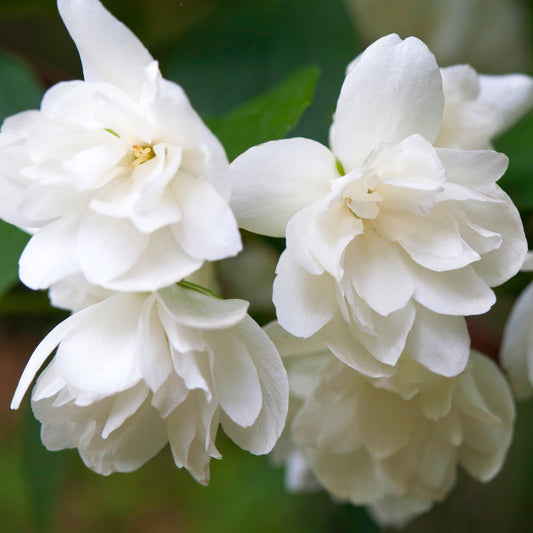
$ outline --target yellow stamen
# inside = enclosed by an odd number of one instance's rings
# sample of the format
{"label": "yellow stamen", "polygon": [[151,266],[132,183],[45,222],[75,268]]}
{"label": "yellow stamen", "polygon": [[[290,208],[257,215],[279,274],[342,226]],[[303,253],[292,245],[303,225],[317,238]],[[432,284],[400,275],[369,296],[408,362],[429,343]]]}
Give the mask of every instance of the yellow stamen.
{"label": "yellow stamen", "polygon": [[132,168],[135,169],[140,165],[155,157],[155,154],[152,146],[143,146],[133,145],[132,147],[134,151],[134,155],[135,159],[132,164]]}

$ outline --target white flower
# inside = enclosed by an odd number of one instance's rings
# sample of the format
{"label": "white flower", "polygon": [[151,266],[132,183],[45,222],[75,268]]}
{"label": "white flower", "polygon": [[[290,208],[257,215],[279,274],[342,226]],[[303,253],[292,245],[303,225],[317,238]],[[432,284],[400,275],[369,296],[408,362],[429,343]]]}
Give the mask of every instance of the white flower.
{"label": "white flower", "polygon": [[501,468],[511,441],[515,413],[513,400],[508,384],[495,364],[479,353],[472,352],[467,368],[459,376],[448,378],[434,374],[409,358],[401,358],[395,375],[390,378],[368,378],[348,367],[311,339],[304,344],[282,332],[275,323],[266,328],[280,351],[288,370],[290,389],[290,416],[285,433],[275,451],[278,461],[283,458],[287,463],[287,484],[294,490],[309,490],[318,482],[335,497],[360,505],[368,505],[378,522],[384,525],[400,525],[444,498],[453,486],[459,464],[478,480],[487,481],[493,478]]}
{"label": "white flower", "polygon": [[139,40],[96,0],[58,0],[60,13],[79,50],[83,66],[85,81],[74,81],[57,84],[44,95],[40,110],[21,113],[5,120],[0,135],[0,216],[9,222],[28,229],[34,234],[20,258],[20,277],[25,284],[34,289],[45,288],[71,275],[82,275],[92,284],[115,290],[134,291],[154,290],[173,284],[200,268],[205,260],[215,260],[234,255],[242,248],[236,222],[229,206],[230,184],[229,165],[222,146],[194,111],[180,86],[162,78],[157,64]]}
{"label": "white flower", "polygon": [[[251,148],[232,163],[233,187],[232,205],[242,228],[268,235],[287,237],[287,247],[280,259],[274,284],[274,300],[280,325],[296,336],[308,337],[321,329],[330,348],[345,362],[367,375],[391,375],[414,323],[429,326],[429,331],[445,330],[457,340],[435,353],[424,349],[424,339],[418,335],[418,350],[411,346],[409,354],[432,371],[451,377],[464,370],[470,348],[462,316],[486,312],[496,299],[491,288],[517,273],[527,249],[520,216],[509,198],[495,183],[507,168],[507,157],[489,150],[466,151],[432,146],[441,131],[444,102],[441,74],[432,54],[420,40],[392,35],[380,39],[361,54],[344,80],[331,130],[331,151],[319,143],[301,138],[271,142]],[[351,351],[348,337],[362,344],[364,350]]]}
{"label": "white flower", "polygon": [[[530,283],[517,300],[512,310],[504,330],[500,356],[503,367],[507,373],[516,397],[522,399],[533,398],[533,283]],[[533,252],[529,252],[521,270],[529,272],[533,271]]]}
{"label": "white flower", "polygon": [[443,121],[435,145],[439,147],[475,150],[492,148],[491,141],[510,127],[531,109],[533,102],[533,79],[528,76],[517,74],[498,76],[480,75],[468,65],[456,65],[441,69],[444,97]]}
{"label": "white flower", "polygon": [[202,484],[209,482],[209,460],[221,457],[215,446],[215,438],[219,425],[239,446],[256,454],[269,453],[282,431],[287,411],[288,395],[287,377],[277,351],[265,333],[246,313],[248,303],[240,300],[221,300],[177,285],[151,294],[119,293],[74,314],[55,328],[37,347],[24,372],[14,396],[12,408],[18,407],[35,374],[57,345],[57,353],[38,379],[32,394],[33,412],[43,425],[41,435],[44,444],[51,450],[76,447],[89,468],[106,475],[116,471],[129,472],[144,464],[168,442],[177,466],[186,468]]}
{"label": "white flower", "polygon": [[491,72],[507,72],[511,70],[523,70],[531,67],[531,54],[527,6],[518,0],[440,0],[436,2],[429,0],[403,0],[399,3],[395,0],[344,0],[348,8],[352,11],[354,23],[366,42],[370,42],[393,31],[403,35],[415,35],[425,41],[433,51],[441,64],[449,65],[459,62],[466,62]]}

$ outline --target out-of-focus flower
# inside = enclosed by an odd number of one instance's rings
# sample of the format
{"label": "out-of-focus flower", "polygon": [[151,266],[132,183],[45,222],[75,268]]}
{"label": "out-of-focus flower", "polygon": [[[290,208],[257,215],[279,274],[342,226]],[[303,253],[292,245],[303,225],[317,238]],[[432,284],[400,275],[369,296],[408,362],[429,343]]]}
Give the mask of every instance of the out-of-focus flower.
{"label": "out-of-focus flower", "polygon": [[342,363],[317,342],[292,338],[275,323],[267,327],[287,366],[290,390],[290,415],[285,433],[274,451],[277,461],[285,461],[287,465],[287,485],[293,490],[309,490],[317,487],[317,482],[336,497],[357,504],[369,505],[371,512],[380,524],[399,526],[444,498],[454,485],[458,464],[478,480],[487,481],[493,478],[501,468],[512,437],[515,409],[509,386],[500,371],[490,359],[473,351],[466,368],[459,376],[448,378],[434,374],[409,358],[400,358],[395,376],[388,378],[367,378]]}
{"label": "out-of-focus flower", "polygon": [[[504,330],[500,357],[502,365],[508,375],[514,393],[518,399],[527,399],[533,397],[533,283],[530,283],[515,303]],[[521,270],[529,272],[533,271],[533,252],[529,252]]]}
{"label": "out-of-focus flower", "polygon": [[457,65],[441,69],[444,97],[444,105],[442,126],[434,145],[439,147],[471,150],[492,149],[492,140],[505,131],[530,110],[533,104],[533,78],[520,74],[514,74],[497,76],[480,75],[468,65]]}
{"label": "out-of-focus flower", "polygon": [[[242,228],[272,236],[286,236],[287,246],[279,261],[273,292],[279,323],[292,334],[306,338],[321,330],[330,349],[342,360],[365,374],[376,376],[391,375],[414,323],[419,333],[411,335],[409,355],[434,372],[450,377],[464,370],[470,347],[462,316],[483,313],[495,302],[492,287],[515,275],[523,260],[527,247],[519,214],[507,195],[495,184],[507,168],[507,156],[488,150],[467,151],[433,146],[441,133],[444,99],[441,73],[430,50],[415,37],[402,41],[394,34],[375,42],[354,62],[342,86],[331,130],[331,151],[315,141],[299,138],[271,142],[251,148],[232,163],[233,187],[232,205]],[[426,330],[433,336],[440,329],[449,341],[438,350],[425,350]],[[458,135],[463,123],[454,124],[452,111],[448,111],[448,130]],[[352,342],[359,342],[364,348],[351,350]]]}
{"label": "out-of-focus flower", "polygon": [[242,248],[235,219],[228,204],[230,193],[229,165],[222,146],[194,111],[180,86],[162,78],[157,64],[139,40],[96,0],[58,0],[60,13],[78,48],[83,66],[85,80],[57,84],[44,95],[40,111],[28,111],[9,118],[4,122],[0,136],[0,217],[34,233],[20,259],[20,279],[33,289],[45,288],[69,276],[82,275],[92,284],[115,290],[133,291],[156,290],[183,279],[201,267],[205,260],[215,260],[234,255]]}
{"label": "out-of-focus flower", "polygon": [[24,372],[14,396],[12,407],[17,408],[37,371],[57,346],[57,353],[38,379],[32,394],[32,410],[42,424],[41,437],[48,449],[77,448],[86,466],[105,476],[115,471],[128,472],[138,468],[154,455],[168,442],[177,466],[186,468],[202,484],[208,484],[210,457],[221,458],[215,446],[215,438],[219,425],[239,446],[256,454],[269,453],[283,429],[287,411],[288,387],[286,374],[276,349],[265,333],[246,313],[248,303],[240,300],[221,300],[188,288],[176,285],[151,294],[119,293],[74,314],[55,328],[37,347]]}
{"label": "out-of-focus flower", "polygon": [[526,70],[531,66],[531,56],[528,32],[528,15],[526,6],[517,0],[440,0],[436,2],[428,0],[345,0],[346,4],[353,16],[353,22],[366,41],[370,42],[393,31],[397,32],[401,35],[414,35],[425,41],[435,54],[440,64],[447,65],[466,62],[484,71],[497,73]]}

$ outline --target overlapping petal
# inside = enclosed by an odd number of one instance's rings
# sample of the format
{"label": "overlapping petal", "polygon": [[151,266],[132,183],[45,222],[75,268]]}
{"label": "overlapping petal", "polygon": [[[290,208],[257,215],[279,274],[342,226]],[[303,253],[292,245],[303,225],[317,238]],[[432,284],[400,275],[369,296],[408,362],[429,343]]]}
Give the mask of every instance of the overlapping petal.
{"label": "overlapping petal", "polygon": [[[21,279],[33,289],[47,288],[65,276],[82,274],[92,283],[111,289],[135,292],[156,290],[180,281],[200,268],[205,260],[217,260],[237,254],[242,247],[235,218],[229,206],[230,192],[229,165],[222,146],[193,109],[181,87],[162,78],[156,63],[137,38],[96,0],[59,1],[60,12],[79,49],[86,80],[60,83],[46,92],[39,112],[24,113],[5,121],[0,134],[0,193],[11,201],[0,203],[0,217],[31,230],[35,235],[22,260]],[[52,245],[62,266],[53,271],[43,245],[49,243],[50,231],[56,235],[59,245]]]}
{"label": "overlapping petal", "polygon": [[[291,397],[289,427],[280,448],[275,449],[276,458],[287,464],[286,481],[293,490],[308,490],[315,487],[317,481],[336,498],[360,505],[365,503],[380,524],[397,526],[430,508],[434,502],[442,500],[453,486],[459,463],[477,480],[487,481],[496,475],[501,468],[511,441],[515,412],[511,393],[503,375],[489,358],[472,351],[468,365],[456,377],[445,377],[431,372],[409,357],[411,347],[406,348],[394,375],[374,378],[364,376],[323,352],[315,350],[306,353],[303,345],[298,348],[298,339],[293,339],[289,344],[276,325],[270,325],[267,330],[277,342],[288,369]],[[423,348],[429,353],[441,342],[437,337]],[[314,368],[314,376],[309,380],[309,368]],[[306,387],[298,386],[300,380],[306,383]]]}
{"label": "overlapping petal", "polygon": [[347,172],[361,165],[380,142],[397,143],[417,132],[432,144],[440,129],[443,104],[442,82],[434,56],[422,42],[412,37],[403,41],[396,35],[390,35],[377,41],[365,50],[347,76],[341,90],[331,131],[331,145],[333,153],[339,158]]}
{"label": "overlapping petal", "polygon": [[[496,300],[492,288],[513,276],[521,266],[526,252],[526,240],[518,212],[509,197],[495,184],[507,169],[507,157],[488,149],[490,143],[478,141],[472,132],[491,139],[501,125],[496,126],[496,115],[513,120],[533,102],[529,94],[529,78],[507,79],[510,90],[520,96],[513,111],[503,100],[499,109],[493,98],[482,96],[480,77],[470,67],[462,66],[439,70],[432,54],[420,40],[389,35],[370,46],[350,65],[338,101],[330,137],[332,154],[338,161],[338,178],[327,171],[322,172],[330,187],[323,192],[315,186],[315,174],[307,181],[299,170],[315,160],[301,147],[308,146],[325,155],[325,149],[308,140],[296,139],[254,147],[240,156],[234,195],[253,219],[257,204],[263,221],[247,229],[281,236],[284,224],[287,247],[278,264],[273,295],[279,322],[289,333],[306,338],[319,333],[342,361],[370,376],[387,375],[397,362],[413,324],[419,324],[410,349],[420,351],[414,358],[447,378],[464,370],[470,343],[461,316],[486,312]],[[426,319],[413,320],[416,305],[417,313],[441,325],[453,344],[448,363],[443,352],[428,358],[420,328]],[[356,345],[366,347],[355,356],[347,354],[351,338]],[[307,187],[322,197],[310,196]]]}
{"label": "overlapping petal", "polygon": [[186,467],[199,482],[206,484],[209,480],[209,459],[221,457],[214,444],[219,422],[238,444],[256,454],[264,454],[271,450],[282,431],[287,411],[288,395],[287,376],[275,347],[258,325],[246,315],[247,303],[236,300],[220,300],[189,288],[176,285],[160,292],[150,294],[117,293],[76,313],[53,330],[40,344],[31,359],[14,396],[12,406],[18,407],[33,378],[50,353],[57,347],[57,354],[40,376],[32,396],[33,410],[43,425],[43,442],[52,449],[76,447],[87,465],[101,474],[134,470],[156,453],[168,441],[177,466]]}

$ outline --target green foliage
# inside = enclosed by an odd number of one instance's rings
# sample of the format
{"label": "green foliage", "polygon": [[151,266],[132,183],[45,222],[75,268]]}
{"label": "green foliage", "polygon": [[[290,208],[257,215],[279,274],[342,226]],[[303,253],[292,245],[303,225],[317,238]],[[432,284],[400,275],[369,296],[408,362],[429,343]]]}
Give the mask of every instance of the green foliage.
{"label": "green foliage", "polygon": [[346,67],[360,50],[342,0],[210,0],[203,0],[213,8],[210,15],[194,26],[173,45],[157,52],[165,76],[178,82],[183,86],[196,109],[208,116],[219,116],[263,92],[294,72],[315,63],[321,72],[312,106],[301,119],[293,134],[308,137],[325,143]]}
{"label": "green foliage", "polygon": [[38,107],[42,96],[42,87],[35,75],[28,66],[21,61],[13,57],[0,53],[0,121],[12,114],[28,109]]}
{"label": "green foliage", "polygon": [[16,228],[0,220],[0,245],[2,251],[0,255],[0,297],[15,284],[18,278],[18,259],[28,239],[28,235]]}
{"label": "green foliage", "polygon": [[509,157],[509,166],[507,171],[499,183],[505,191],[509,194],[520,211],[524,212],[533,210],[533,159],[532,155],[533,137],[533,113],[530,113],[514,126],[495,143],[495,148]]}
{"label": "green foliage", "polygon": [[309,67],[294,74],[273,89],[253,99],[235,110],[222,117],[208,121],[209,126],[225,146],[228,157],[232,160],[251,146],[271,140],[283,138],[295,125],[312,100],[315,86],[318,76],[318,69],[314,67]]}
{"label": "green foliage", "polygon": [[[41,85],[33,73],[23,62],[7,55],[0,53],[0,121],[10,115],[26,109],[38,107],[42,94]],[[18,258],[29,238],[25,233],[12,226],[0,221],[0,244],[2,252],[0,256],[0,296],[8,290],[17,280]]]}
{"label": "green foliage", "polygon": [[65,475],[70,452],[48,452],[40,440],[40,425],[34,418],[32,413],[28,410],[21,433],[21,457],[22,469],[31,517],[37,531],[42,532],[52,531],[53,522],[58,504],[58,497]]}

